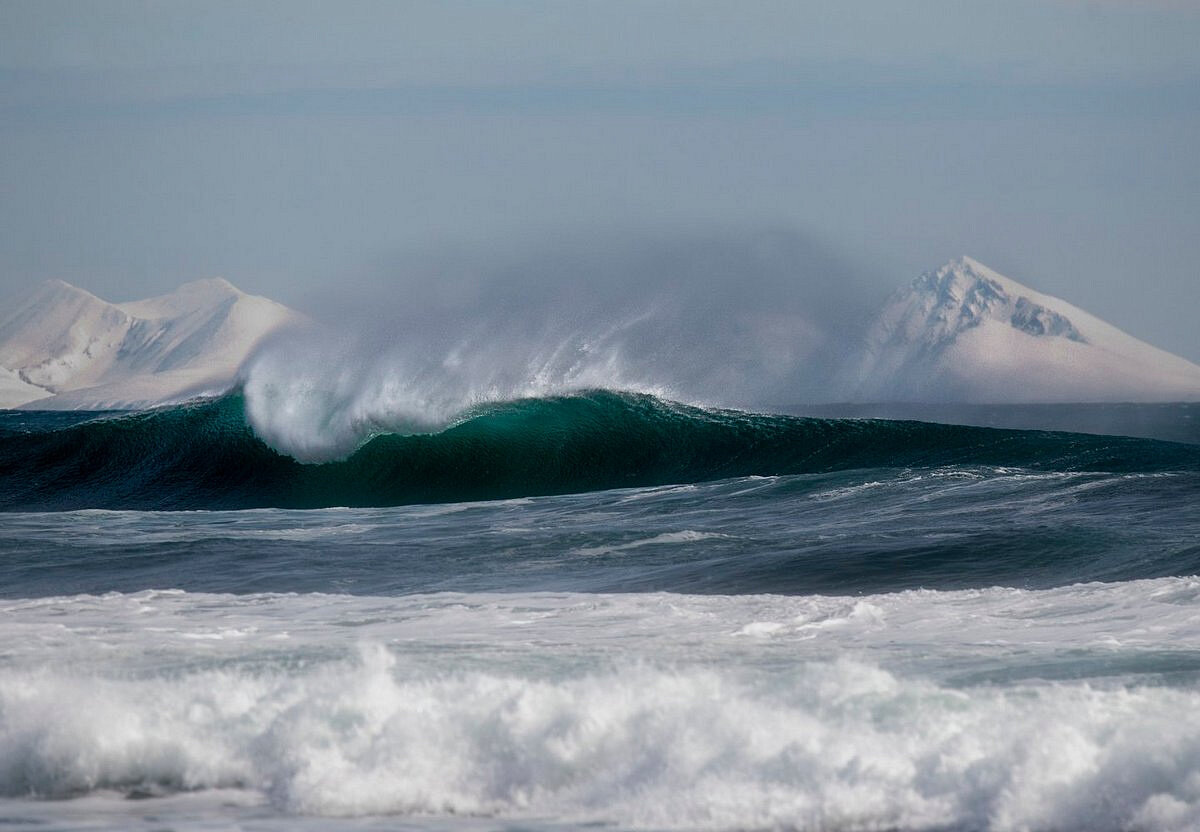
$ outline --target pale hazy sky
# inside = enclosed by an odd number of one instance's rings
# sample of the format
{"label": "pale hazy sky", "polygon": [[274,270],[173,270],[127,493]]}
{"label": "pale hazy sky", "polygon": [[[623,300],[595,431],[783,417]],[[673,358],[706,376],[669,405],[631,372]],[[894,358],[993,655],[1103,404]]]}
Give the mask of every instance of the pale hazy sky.
{"label": "pale hazy sky", "polygon": [[166,290],[187,279],[220,274],[244,288],[302,306],[330,286],[382,286],[421,250],[500,246],[534,257],[543,240],[620,234],[622,229],[793,229],[893,286],[964,252],[1038,288],[1061,296],[1160,346],[1200,361],[1200,3],[928,0],[819,3],[521,2],[0,2],[0,297],[55,276],[117,301]]}

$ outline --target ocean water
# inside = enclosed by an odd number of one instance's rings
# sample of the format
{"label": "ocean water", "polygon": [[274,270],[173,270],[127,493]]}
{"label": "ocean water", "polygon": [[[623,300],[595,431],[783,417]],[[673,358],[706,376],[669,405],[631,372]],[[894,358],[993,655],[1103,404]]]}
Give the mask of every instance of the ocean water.
{"label": "ocean water", "polygon": [[[308,465],[262,442],[248,424],[241,395],[135,414],[0,412],[0,829],[271,830],[715,829],[864,830],[1186,830],[1200,827],[1200,451],[1195,405],[1058,408],[1043,425],[1089,433],[748,413],[683,406],[644,395],[596,391],[480,406],[429,435],[369,434],[347,459]],[[1002,418],[1036,427],[1040,416],[1029,408]]]}

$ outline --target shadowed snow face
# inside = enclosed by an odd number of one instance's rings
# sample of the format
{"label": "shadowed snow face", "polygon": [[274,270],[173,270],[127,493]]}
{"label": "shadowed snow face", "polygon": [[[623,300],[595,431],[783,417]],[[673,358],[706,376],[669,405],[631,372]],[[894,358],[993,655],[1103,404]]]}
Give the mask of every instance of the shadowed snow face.
{"label": "shadowed snow face", "polygon": [[892,296],[867,332],[862,352],[843,378],[849,398],[869,401],[1008,402],[1165,401],[1200,399],[1200,366],[1146,344],[1063,300],[1037,292],[965,256],[921,276]]}

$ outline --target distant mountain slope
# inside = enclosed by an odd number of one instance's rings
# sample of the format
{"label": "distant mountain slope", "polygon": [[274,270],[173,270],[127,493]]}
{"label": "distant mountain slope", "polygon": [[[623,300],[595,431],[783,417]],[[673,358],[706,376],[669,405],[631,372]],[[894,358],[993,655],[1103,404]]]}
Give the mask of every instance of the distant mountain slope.
{"label": "distant mountain slope", "polygon": [[188,283],[168,295],[116,305],[59,280],[47,281],[0,314],[0,407],[32,406],[50,408],[110,408],[143,406],[223,389],[231,384],[242,361],[264,336],[282,327],[304,320],[297,312],[266,298],[245,294],[220,277]]}
{"label": "distant mountain slope", "polygon": [[1033,290],[965,256],[923,275],[892,296],[868,331],[862,351],[847,374],[851,399],[862,401],[989,402],[1052,402],[1200,400],[1200,366],[1154,347],[1060,299]]}
{"label": "distant mountain slope", "polygon": [[[869,327],[835,388],[838,399],[862,402],[997,403],[1200,401],[1200,366],[1141,341],[1062,300],[1035,291],[965,256],[923,275],[893,295]],[[0,310],[0,408],[24,406],[55,409],[141,407],[229,389],[248,354],[271,332],[307,321],[301,314],[266,298],[247,295],[221,278],[188,283],[167,295],[115,305],[59,280],[49,281]]]}

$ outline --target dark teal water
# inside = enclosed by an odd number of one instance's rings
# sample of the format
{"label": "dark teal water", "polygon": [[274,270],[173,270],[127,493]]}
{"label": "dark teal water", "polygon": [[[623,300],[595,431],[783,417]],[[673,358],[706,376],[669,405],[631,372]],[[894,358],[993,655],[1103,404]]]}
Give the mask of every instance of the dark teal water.
{"label": "dark teal water", "polygon": [[641,395],[596,391],[577,395],[513,401],[480,407],[443,431],[426,435],[381,435],[366,441],[344,461],[304,465],[260,441],[247,424],[241,396],[70,424],[71,415],[28,416],[0,430],[0,510],[313,508],[459,502],[710,481],[734,477],[807,474],[864,469],[928,469],[961,466],[993,466],[1043,472],[1091,471],[1124,474],[1200,472],[1200,446],[1121,437],[995,429],[905,421],[808,418],[695,408]]}
{"label": "dark teal water", "polygon": [[168,585],[198,591],[326,591],[405,593],[443,589],[835,593],[1004,585],[1042,587],[1089,580],[1129,580],[1200,572],[1200,445],[1115,436],[983,428],[905,421],[812,418],[704,410],[643,396],[599,391],[573,396],[490,405],[437,435],[373,437],[344,461],[304,465],[266,446],[246,424],[240,396],[129,415],[6,413],[0,425],[0,542],[8,595],[140,589]]}

